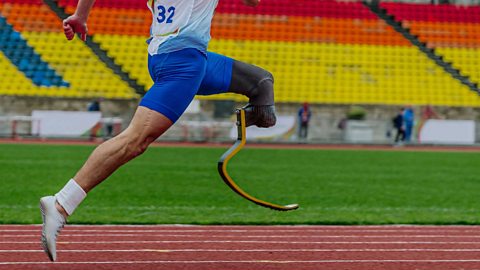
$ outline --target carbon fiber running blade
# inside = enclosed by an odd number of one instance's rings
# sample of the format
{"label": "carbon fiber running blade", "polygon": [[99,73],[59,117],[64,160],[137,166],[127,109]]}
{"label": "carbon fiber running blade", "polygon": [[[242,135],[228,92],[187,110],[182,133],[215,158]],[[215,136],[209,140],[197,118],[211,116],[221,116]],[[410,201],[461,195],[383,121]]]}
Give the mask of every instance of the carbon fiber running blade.
{"label": "carbon fiber running blade", "polygon": [[229,175],[227,171],[227,165],[229,160],[234,156],[242,149],[246,142],[246,134],[245,115],[245,111],[242,109],[236,110],[237,116],[238,136],[236,141],[233,146],[228,149],[221,157],[218,163],[218,169],[219,173],[223,180],[231,189],[242,197],[256,204],[273,210],[282,211],[287,211],[294,210],[299,208],[298,204],[281,205],[275,204],[258,199],[250,195],[241,189],[233,180]]}

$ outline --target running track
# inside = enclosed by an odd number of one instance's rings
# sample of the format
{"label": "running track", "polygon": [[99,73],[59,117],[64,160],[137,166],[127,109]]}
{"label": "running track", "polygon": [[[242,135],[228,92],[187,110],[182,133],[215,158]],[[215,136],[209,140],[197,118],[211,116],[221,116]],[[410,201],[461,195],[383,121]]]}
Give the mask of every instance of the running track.
{"label": "running track", "polygon": [[0,225],[0,270],[39,269],[65,270],[90,269],[109,269],[122,270],[145,269],[246,270],[268,270],[272,269],[289,270],[331,270],[442,270],[457,269],[467,270],[480,269],[480,226],[108,226],[81,226],[67,225],[59,239],[58,263],[50,263],[41,249],[39,243],[41,227],[37,225]]}

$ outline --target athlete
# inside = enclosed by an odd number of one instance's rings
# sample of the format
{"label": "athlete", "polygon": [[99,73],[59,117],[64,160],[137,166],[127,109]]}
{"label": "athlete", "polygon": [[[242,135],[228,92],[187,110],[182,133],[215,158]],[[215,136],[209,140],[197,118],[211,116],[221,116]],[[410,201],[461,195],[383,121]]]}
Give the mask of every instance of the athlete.
{"label": "athlete", "polygon": [[[50,260],[56,261],[56,240],[67,219],[85,198],[88,192],[103,181],[121,166],[144,152],[148,146],[176,122],[196,95],[207,95],[230,92],[246,95],[250,102],[245,106],[247,126],[254,125],[261,127],[269,127],[274,125],[276,121],[274,105],[273,76],[261,68],[207,51],[210,35],[211,23],[218,0],[149,0],[148,5],[153,15],[148,51],[149,55],[148,68],[154,84],[142,99],[128,128],[120,134],[98,146],[75,176],[54,196],[47,196],[40,199],[40,206],[43,222],[41,243]],[[63,29],[68,40],[72,40],[78,33],[85,42],[88,34],[86,22],[95,0],[79,0],[75,13],[63,21]],[[241,0],[245,5],[256,7],[261,0]]]}

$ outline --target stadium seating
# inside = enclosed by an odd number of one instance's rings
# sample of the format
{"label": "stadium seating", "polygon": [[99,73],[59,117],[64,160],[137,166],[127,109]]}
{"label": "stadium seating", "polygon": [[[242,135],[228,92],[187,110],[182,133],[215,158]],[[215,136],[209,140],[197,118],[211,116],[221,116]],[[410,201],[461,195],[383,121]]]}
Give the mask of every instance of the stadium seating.
{"label": "stadium seating", "polygon": [[[358,1],[313,0],[264,0],[259,8],[244,7],[239,0],[221,0],[213,24],[210,50],[264,67],[272,72],[276,79],[276,101],[281,102],[300,102],[344,104],[423,104],[457,106],[480,106],[480,97],[444,71]],[[59,21],[51,11],[38,0],[2,0],[1,13],[7,20],[63,79],[71,85],[67,89],[79,95],[93,95],[100,92],[115,97],[131,97],[133,91],[106,67],[79,40],[67,45],[60,32]],[[89,21],[89,29],[93,37],[116,63],[148,90],[152,83],[146,67],[146,41],[152,16],[144,1],[132,0],[97,0]],[[459,11],[449,6],[449,19],[438,20],[435,9],[430,16],[430,5],[425,5],[420,12],[413,11],[409,4],[388,3],[384,6],[407,22],[413,31],[426,39],[464,72],[476,79],[480,79],[479,71],[473,68],[478,58],[477,50],[480,34],[477,8],[471,7]],[[15,9],[20,10],[22,5],[38,5],[43,15],[41,26],[24,19],[25,14],[11,12]],[[65,58],[54,52],[59,51],[73,55],[76,65],[84,67],[80,71],[67,69]],[[67,13],[73,13],[78,0],[58,0],[58,5],[64,8]],[[237,95],[218,95],[202,98],[245,100]],[[468,35],[458,31],[457,24],[467,25]],[[436,40],[438,30],[449,32]],[[56,90],[65,93],[65,87]],[[84,80],[85,75],[92,79]],[[89,58],[88,64],[82,63]],[[462,11],[466,16],[458,15]],[[438,10],[447,8],[439,6]]]}
{"label": "stadium seating", "polygon": [[436,48],[436,52],[448,61],[453,63],[455,67],[461,70],[464,75],[469,76],[475,82],[480,83],[480,72],[478,65],[480,58],[480,7],[476,6],[471,7],[446,5],[408,4],[384,3],[381,5],[391,14],[395,16],[397,20],[401,20],[407,27],[411,29],[412,33],[419,36],[420,40],[426,43],[430,48]]}
{"label": "stadium seating", "polygon": [[[2,59],[0,68],[8,80],[2,80],[0,87],[0,94],[11,95],[72,97],[90,98],[94,97],[117,98],[132,98],[136,95],[126,82],[116,75],[84,44],[78,39],[72,42],[66,41],[62,33],[61,20],[40,0],[1,0],[0,5],[0,11],[1,17],[7,26],[1,28],[0,35],[10,35],[10,42],[14,42],[14,52],[18,55],[21,51],[25,51],[22,59],[16,60],[14,55],[6,47],[5,42],[0,46]],[[35,16],[35,20],[30,19]]]}

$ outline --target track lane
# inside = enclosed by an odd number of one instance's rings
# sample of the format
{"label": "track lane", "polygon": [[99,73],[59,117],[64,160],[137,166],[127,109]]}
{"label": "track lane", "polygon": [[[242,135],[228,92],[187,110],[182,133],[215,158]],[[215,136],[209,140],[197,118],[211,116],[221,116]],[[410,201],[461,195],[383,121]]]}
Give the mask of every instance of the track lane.
{"label": "track lane", "polygon": [[59,263],[50,263],[40,249],[40,226],[7,226],[0,226],[0,270],[39,269],[118,269],[122,270],[139,269],[193,269],[197,270],[212,269],[247,269],[251,270],[276,269],[282,270],[291,269],[309,270],[314,269],[341,269],[376,270],[383,269],[418,270],[480,269],[480,227],[470,226],[217,226],[67,226],[59,238],[58,251]]}

